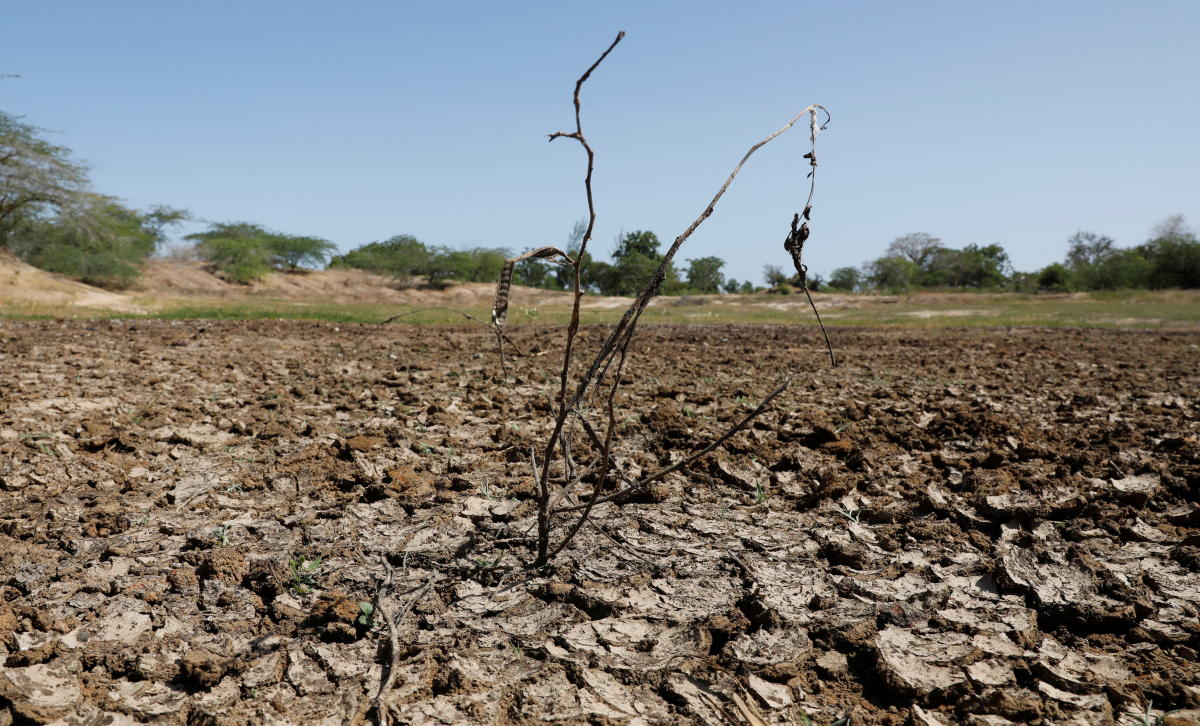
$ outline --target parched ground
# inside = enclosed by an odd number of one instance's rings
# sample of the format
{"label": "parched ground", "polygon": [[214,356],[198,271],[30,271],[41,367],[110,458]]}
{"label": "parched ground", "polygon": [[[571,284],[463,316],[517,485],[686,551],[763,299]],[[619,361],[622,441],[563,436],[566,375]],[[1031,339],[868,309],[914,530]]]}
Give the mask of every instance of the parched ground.
{"label": "parched ground", "polygon": [[[486,329],[381,327],[296,323],[3,321],[0,335],[0,723],[346,724],[364,716],[395,660],[384,702],[398,723],[805,723],[900,724],[1129,724],[1128,710],[1200,709],[1200,331],[834,329],[832,340],[843,365],[831,370],[812,327],[659,327],[641,331],[618,403],[618,464],[626,481],[673,462],[711,440],[773,389],[782,370],[797,370],[795,385],[723,451],[641,494],[598,506],[593,520],[545,572],[527,573],[534,518],[531,455],[545,439],[561,350],[560,331],[529,326],[513,331],[521,352],[502,376]],[[581,472],[593,459],[585,440],[576,436],[571,453]],[[584,348],[597,345],[603,329],[584,329]],[[1185,711],[1173,723],[1200,723]]]}

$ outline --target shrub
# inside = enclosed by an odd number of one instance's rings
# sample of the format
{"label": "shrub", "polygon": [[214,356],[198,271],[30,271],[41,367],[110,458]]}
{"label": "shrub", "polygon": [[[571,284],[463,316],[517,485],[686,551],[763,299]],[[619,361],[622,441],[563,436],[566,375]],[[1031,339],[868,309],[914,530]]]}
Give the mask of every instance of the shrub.
{"label": "shrub", "polygon": [[25,218],[9,232],[8,245],[13,252],[34,266],[94,285],[111,288],[125,288],[138,277],[143,261],[153,253],[164,238],[164,228],[185,218],[186,212],[165,207],[158,207],[144,214],[127,208],[111,198],[93,195],[69,214],[60,214],[47,218]]}
{"label": "shrub", "polygon": [[1036,288],[1040,291],[1062,292],[1067,291],[1070,287],[1071,274],[1069,269],[1061,263],[1053,263],[1039,271],[1036,276]]}

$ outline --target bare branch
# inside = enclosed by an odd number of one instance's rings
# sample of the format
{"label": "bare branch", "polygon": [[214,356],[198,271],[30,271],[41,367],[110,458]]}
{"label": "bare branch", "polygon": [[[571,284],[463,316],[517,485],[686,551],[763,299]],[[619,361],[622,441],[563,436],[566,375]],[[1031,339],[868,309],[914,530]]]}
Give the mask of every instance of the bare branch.
{"label": "bare branch", "polygon": [[587,157],[587,168],[584,183],[588,207],[588,224],[572,267],[573,300],[571,318],[568,325],[558,397],[558,409],[553,430],[547,442],[538,483],[538,552],[533,567],[543,567],[549,560],[549,543],[551,522],[550,501],[550,466],[572,406],[567,403],[567,392],[576,336],[578,331],[582,293],[580,274],[588,243],[591,239],[594,229],[596,216],[592,183],[594,168],[594,152],[584,136],[582,128],[580,95],[582,87],[592,73],[624,37],[625,33],[621,30],[610,45],[576,82],[573,98],[576,121],[576,131],[570,134],[560,132],[550,135],[550,140],[563,136],[576,139],[584,149]]}
{"label": "bare branch", "polygon": [[[596,220],[592,183],[595,155],[582,130],[580,91],[591,74],[624,37],[623,31],[577,81],[573,98],[576,120],[575,130],[550,133],[548,139],[570,138],[579,142],[587,155],[587,169],[584,182],[589,214],[587,226],[574,259],[566,258],[573,272],[573,302],[560,375],[555,422],[536,472],[538,514],[537,556],[530,567],[543,567],[569,544],[587,522],[595,505],[625,495],[691,463],[722,445],[763,411],[791,382],[787,378],[752,412],[706,447],[674,465],[662,469],[612,495],[603,498],[601,492],[613,468],[612,447],[616,431],[615,400],[622,381],[630,343],[642,314],[659,289],[678,249],[711,214],[748,159],[760,148],[791,128],[807,115],[810,120],[810,153],[805,155],[811,165],[809,194],[802,214],[805,220],[810,219],[816,168],[815,143],[817,133],[825,127],[817,123],[817,110],[829,114],[821,105],[810,105],[779,129],[750,147],[699,216],[679,235],[663,257],[658,268],[606,339],[590,365],[577,382],[573,395],[568,399],[567,393],[574,356],[574,345],[580,324],[581,268]],[[552,508],[550,471],[556,448],[565,440],[567,423],[572,413],[578,413],[580,404],[591,388],[605,375],[615,360],[616,369],[605,399],[606,429],[602,438],[580,414],[581,424],[599,454],[599,465],[590,497],[582,505],[556,509]],[[506,312],[512,267],[510,263],[502,273],[493,314],[493,324],[499,332]],[[567,512],[582,512],[558,543],[551,548],[550,539],[553,515]],[[799,267],[802,242],[808,235],[807,223],[796,229],[800,214],[793,219],[793,234],[788,237],[788,249]]]}

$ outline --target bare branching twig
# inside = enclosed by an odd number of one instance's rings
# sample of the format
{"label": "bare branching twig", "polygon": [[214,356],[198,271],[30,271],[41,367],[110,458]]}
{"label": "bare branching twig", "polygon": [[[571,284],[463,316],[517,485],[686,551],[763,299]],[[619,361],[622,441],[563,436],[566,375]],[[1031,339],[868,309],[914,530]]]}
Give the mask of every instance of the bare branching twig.
{"label": "bare branching twig", "polygon": [[[615,407],[632,340],[643,312],[658,293],[679,248],[710,215],[750,157],[760,148],[808,117],[810,132],[810,152],[804,156],[810,164],[808,196],[803,211],[793,216],[791,231],[785,244],[826,340],[832,362],[836,365],[831,344],[806,283],[807,268],[802,261],[803,244],[808,239],[815,183],[816,137],[828,121],[828,112],[820,105],[810,105],[780,128],[749,148],[700,215],[679,235],[661,259],[659,266],[602,344],[592,361],[576,382],[573,393],[568,397],[575,344],[580,322],[581,268],[595,225],[596,215],[592,185],[595,154],[582,131],[580,90],[591,75],[623,38],[623,31],[577,81],[574,91],[575,131],[550,133],[549,139],[570,138],[580,143],[588,157],[584,184],[589,212],[587,226],[574,259],[554,248],[542,248],[508,262],[501,274],[492,320],[499,336],[504,320],[513,265],[529,257],[561,257],[572,273],[573,302],[560,374],[555,422],[535,471],[537,487],[537,553],[531,567],[541,568],[563,550],[588,521],[594,506],[634,492],[714,451],[761,413],[791,384],[790,374],[753,411],[703,449],[608,496],[601,495],[614,469],[612,453],[617,426]],[[568,473],[565,489],[580,481],[572,469],[567,441],[572,415],[581,423],[591,446],[597,450],[597,464],[587,472],[593,476],[592,491],[584,503],[555,510],[551,500],[551,469],[556,450],[561,448]],[[608,376],[611,367],[611,382],[603,394],[605,419],[602,434],[582,416],[581,403]],[[551,543],[552,520],[555,515],[579,511],[579,515],[556,545]],[[818,124],[818,112],[824,113],[825,121]]]}
{"label": "bare branching twig", "polygon": [[594,230],[596,216],[592,184],[594,168],[594,152],[583,134],[581,119],[581,89],[593,72],[625,36],[621,30],[610,45],[577,81],[573,96],[576,125],[575,132],[556,132],[549,135],[549,142],[559,138],[574,138],[584,148],[587,158],[587,169],[584,182],[588,208],[588,223],[575,258],[571,263],[573,299],[571,317],[568,327],[558,397],[558,408],[553,431],[546,446],[538,481],[538,550],[534,567],[544,566],[549,560],[551,518],[550,505],[550,468],[572,406],[568,404],[567,393],[575,340],[578,333],[582,293],[581,282],[581,265]]}
{"label": "bare branching twig", "polygon": [[388,630],[389,640],[389,663],[379,688],[370,705],[359,710],[352,722],[355,726],[367,712],[374,710],[378,726],[387,726],[389,709],[385,705],[386,698],[392,687],[399,667],[400,653],[398,641],[397,625],[415,605],[433,586],[432,580],[409,591],[410,598],[394,619],[383,604],[382,599],[387,589],[391,588],[392,572],[390,565],[387,569],[386,581],[380,585],[373,600],[373,611],[382,617]]}

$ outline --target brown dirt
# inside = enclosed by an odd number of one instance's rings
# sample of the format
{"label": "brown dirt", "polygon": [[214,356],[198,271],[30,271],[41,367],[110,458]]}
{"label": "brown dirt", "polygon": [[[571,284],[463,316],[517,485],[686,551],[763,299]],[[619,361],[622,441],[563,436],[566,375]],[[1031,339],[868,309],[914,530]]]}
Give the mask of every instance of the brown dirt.
{"label": "brown dirt", "polygon": [[38,269],[20,260],[4,249],[0,249],[0,307],[13,307],[18,309],[25,306],[59,306],[70,305],[135,313],[144,311],[127,295],[104,290]]}
{"label": "brown dirt", "polygon": [[[291,273],[270,273],[262,279],[246,285],[227,282],[201,263],[172,260],[149,260],[133,292],[160,298],[265,298],[313,303],[336,304],[342,303],[403,304],[422,306],[491,307],[495,293],[495,283],[453,283],[439,290],[416,285],[400,285],[388,277],[354,269],[336,269]],[[551,304],[568,305],[570,298],[567,293],[514,286],[514,306]],[[588,296],[587,307],[602,308],[627,306],[629,299]]]}
{"label": "brown dirt", "polygon": [[[397,616],[418,587],[432,586],[396,624],[397,670],[388,702],[403,723],[796,723],[805,711],[820,725],[849,714],[853,724],[1111,724],[1132,707],[1200,709],[1200,373],[1200,333],[1054,330],[833,330],[842,366],[830,371],[811,327],[646,327],[636,343],[618,413],[621,475],[633,479],[702,445],[771,389],[783,368],[805,371],[771,411],[710,459],[638,498],[599,506],[591,526],[543,573],[493,569],[528,560],[533,517],[529,453],[546,436],[561,334],[529,325],[512,332],[524,356],[501,381],[487,330],[282,323],[0,321],[0,570],[0,723],[75,722],[213,724],[280,722],[347,723],[375,694],[391,656],[387,628],[367,609],[389,567],[394,579],[380,603]],[[577,440],[575,460],[585,466],[592,454]],[[584,346],[595,345],[604,331],[584,329]]]}

